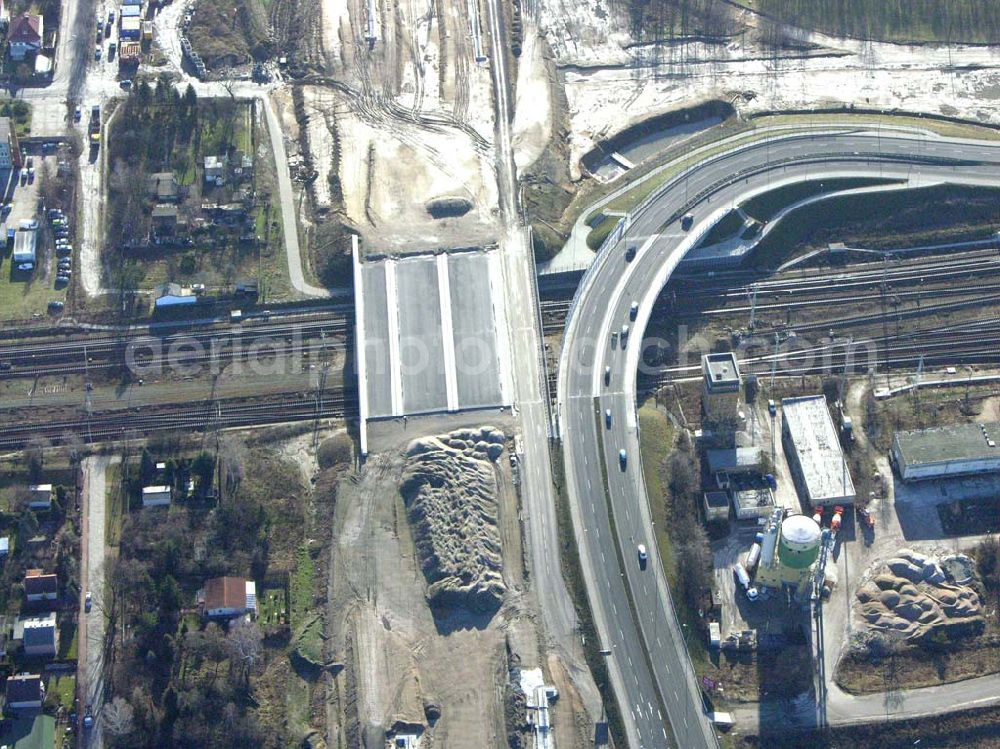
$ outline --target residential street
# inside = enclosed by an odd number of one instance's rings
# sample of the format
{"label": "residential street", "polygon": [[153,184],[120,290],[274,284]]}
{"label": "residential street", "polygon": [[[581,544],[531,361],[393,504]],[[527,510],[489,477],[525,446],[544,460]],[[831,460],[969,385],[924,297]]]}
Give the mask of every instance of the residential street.
{"label": "residential street", "polygon": [[[103,703],[104,678],[103,680],[105,626],[104,595],[106,508],[106,477],[108,468],[120,461],[117,457],[99,455],[85,458],[82,463],[83,481],[82,506],[81,510],[83,519],[81,542],[82,557],[81,566],[82,593],[91,592],[93,605],[90,613],[85,612],[82,600],[80,610],[78,666],[77,676],[81,715],[90,707],[96,718]],[[100,748],[103,744],[99,719],[92,731],[80,733],[80,746]]]}

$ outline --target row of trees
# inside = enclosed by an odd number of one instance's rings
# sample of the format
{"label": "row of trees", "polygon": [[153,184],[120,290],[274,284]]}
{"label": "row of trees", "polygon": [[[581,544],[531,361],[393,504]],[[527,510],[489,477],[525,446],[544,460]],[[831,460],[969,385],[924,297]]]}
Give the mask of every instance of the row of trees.
{"label": "row of trees", "polygon": [[668,532],[675,551],[678,571],[678,582],[686,604],[693,610],[697,610],[705,591],[711,587],[713,562],[709,540],[701,519],[700,506],[700,470],[698,458],[687,432],[682,431],[678,436],[675,448],[668,460],[669,496],[661,499],[666,503]]}

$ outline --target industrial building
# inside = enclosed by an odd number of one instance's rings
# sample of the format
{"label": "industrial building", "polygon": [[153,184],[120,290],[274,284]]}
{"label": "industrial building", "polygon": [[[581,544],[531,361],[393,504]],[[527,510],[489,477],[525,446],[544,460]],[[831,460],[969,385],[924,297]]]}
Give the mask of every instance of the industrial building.
{"label": "industrial building", "polygon": [[729,497],[727,493],[723,491],[711,491],[705,493],[703,498],[706,521],[711,522],[728,520],[729,514]]}
{"label": "industrial building", "polygon": [[755,585],[775,588],[790,587],[795,589],[797,595],[802,596],[809,591],[813,573],[813,567],[819,556],[822,543],[822,530],[815,520],[805,515],[791,515],[784,518],[784,511],[780,508],[773,511],[763,533],[760,558],[755,577]]}
{"label": "industrial building", "polygon": [[759,474],[762,463],[762,450],[758,447],[733,447],[735,448],[711,449],[706,449],[706,456],[709,470],[713,475],[720,474],[732,475],[745,474]]}
{"label": "industrial building", "polygon": [[703,411],[707,421],[714,422],[734,422],[738,419],[741,400],[741,378],[737,362],[734,354],[728,352],[704,355],[702,358],[703,388]]}
{"label": "industrial building", "polygon": [[16,232],[13,251],[13,262],[16,264],[29,264],[34,265],[36,261],[37,231],[23,228]]}
{"label": "industrial building", "polygon": [[808,507],[843,504],[854,504],[855,490],[836,430],[829,412],[825,396],[817,395],[782,400],[782,442],[788,463],[801,501]]}
{"label": "industrial building", "polygon": [[922,430],[896,433],[893,441],[891,456],[901,478],[905,481],[911,481],[973,475],[1000,471],[1000,422],[981,424],[965,424],[945,426]]}
{"label": "industrial building", "polygon": [[757,486],[745,488],[733,488],[731,492],[734,511],[738,520],[751,520],[768,517],[775,508],[774,494],[768,486]]}

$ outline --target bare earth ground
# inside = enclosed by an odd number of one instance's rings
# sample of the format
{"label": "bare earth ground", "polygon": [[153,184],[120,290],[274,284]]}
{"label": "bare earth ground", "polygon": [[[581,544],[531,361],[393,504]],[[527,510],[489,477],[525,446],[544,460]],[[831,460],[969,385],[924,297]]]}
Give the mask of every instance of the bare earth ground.
{"label": "bare earth ground", "polygon": [[[370,45],[366,39],[369,5],[361,0],[325,0],[318,9],[322,21],[310,27],[309,37],[303,41],[312,66],[322,69],[325,76],[315,76],[302,86],[304,140],[307,151],[296,158],[308,159],[316,173],[310,189],[317,213],[334,210],[362,235],[364,251],[395,254],[438,248],[480,246],[495,241],[497,233],[497,189],[493,161],[493,105],[489,64],[474,62],[468,5],[464,0],[432,2],[378,3],[377,41]],[[465,215],[434,219],[427,211],[427,202],[442,198],[466,199],[471,207]],[[291,99],[282,102],[284,119],[291,119]]]}
{"label": "bare earth ground", "polygon": [[382,746],[385,731],[397,726],[428,726],[427,710],[440,710],[440,718],[425,732],[425,741],[435,747],[506,746],[504,686],[508,676],[508,649],[525,669],[541,666],[562,694],[553,718],[559,727],[559,747],[585,746],[590,724],[568,677],[557,659],[543,654],[533,611],[535,603],[525,581],[518,498],[510,478],[506,450],[493,464],[497,481],[498,527],[503,553],[503,579],[507,590],[499,611],[492,615],[478,615],[454,608],[443,614],[431,611],[424,596],[427,588],[399,487],[405,464],[404,448],[415,436],[458,428],[456,422],[504,424],[481,414],[452,418],[412,419],[405,429],[401,422],[384,422],[373,441],[381,445],[358,474],[340,483],[334,522],[334,547],[331,554],[328,659],[344,665],[334,678],[334,697],[328,706],[328,741],[330,746]]}

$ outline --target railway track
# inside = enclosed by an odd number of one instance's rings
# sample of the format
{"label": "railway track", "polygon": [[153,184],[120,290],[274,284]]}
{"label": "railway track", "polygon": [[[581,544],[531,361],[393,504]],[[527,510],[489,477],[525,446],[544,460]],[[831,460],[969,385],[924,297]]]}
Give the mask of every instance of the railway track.
{"label": "railway track", "polygon": [[213,429],[275,424],[315,419],[354,417],[358,411],[356,393],[352,390],[331,390],[323,393],[309,392],[287,393],[277,398],[264,400],[232,399],[153,407],[143,409],[100,412],[78,418],[7,422],[0,428],[0,449],[21,449],[33,438],[43,437],[55,445],[65,443],[69,434],[88,443],[119,439],[130,434],[145,435],[153,432],[174,430],[205,431]]}
{"label": "railway track", "polygon": [[[881,339],[852,340],[837,339],[813,346],[780,349],[776,354],[764,337],[759,344],[736,352],[742,369],[748,373],[767,375],[774,368],[784,375],[819,374],[837,375],[845,371],[856,373],[905,365],[916,365],[923,359],[924,365],[947,364],[1000,364],[1000,332],[985,332],[977,327],[962,330],[942,331],[922,331],[890,338],[887,346]],[[662,384],[679,379],[700,377],[700,364],[659,368],[652,379]]]}
{"label": "railway track", "polygon": [[352,334],[352,322],[347,317],[316,321],[305,321],[260,326],[177,332],[166,335],[106,336],[58,341],[31,342],[17,345],[0,347],[0,380],[27,376],[72,374],[121,366],[131,362],[144,367],[161,365],[174,366],[192,366],[215,362],[228,362],[268,353],[298,354],[317,349],[341,350],[345,348],[344,341]]}

